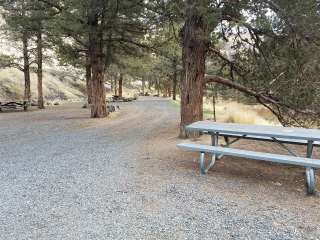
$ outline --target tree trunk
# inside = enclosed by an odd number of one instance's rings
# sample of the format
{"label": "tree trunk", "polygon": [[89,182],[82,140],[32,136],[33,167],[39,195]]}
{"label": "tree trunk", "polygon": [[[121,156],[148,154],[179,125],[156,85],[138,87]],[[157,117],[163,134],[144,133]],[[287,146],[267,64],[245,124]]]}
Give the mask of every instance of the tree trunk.
{"label": "tree trunk", "polygon": [[172,82],[173,86],[171,87],[173,88],[172,91],[172,99],[175,100],[176,100],[177,88],[177,63],[176,59],[174,59],[173,63],[174,73],[173,71]]}
{"label": "tree trunk", "polygon": [[27,33],[23,33],[22,39],[23,45],[23,49],[24,67],[23,69],[25,82],[24,97],[24,101],[27,101],[29,104],[31,100],[31,92],[30,73],[30,67],[29,58],[28,39],[28,35]]}
{"label": "tree trunk", "polygon": [[183,74],[181,85],[181,114],[180,137],[198,136],[198,133],[187,133],[185,127],[189,124],[203,119],[203,82],[205,71],[205,65],[206,55],[208,48],[208,35],[207,24],[205,18],[194,13],[193,15],[189,16],[185,23],[181,32],[182,42],[182,52]]}
{"label": "tree trunk", "polygon": [[122,93],[123,79],[123,75],[124,74],[120,73],[118,84],[119,88],[119,94],[118,94],[121,99],[122,97]]}
{"label": "tree trunk", "polygon": [[212,97],[213,111],[213,117],[214,121],[218,120],[216,118],[216,90],[213,84],[212,87]]}
{"label": "tree trunk", "polygon": [[41,23],[37,33],[37,67],[38,65],[37,72],[37,78],[38,82],[37,86],[38,92],[38,108],[40,109],[44,109],[43,87],[42,81],[43,79],[43,67],[42,69],[43,61],[43,49],[42,32]]}
{"label": "tree trunk", "polygon": [[145,95],[145,79],[146,78],[142,77],[142,94]]}
{"label": "tree trunk", "polygon": [[114,90],[114,86],[113,75],[111,74],[109,76],[110,78],[110,82],[111,92],[115,91]]}
{"label": "tree trunk", "polygon": [[89,45],[90,59],[92,71],[91,84],[92,93],[91,102],[91,118],[100,118],[105,117],[109,114],[106,109],[106,96],[104,83],[105,65],[104,43],[102,29],[98,27],[98,20],[95,19],[94,22],[91,23],[94,28],[91,30],[89,38]]}
{"label": "tree trunk", "polygon": [[156,81],[157,91],[157,95],[160,96],[160,81],[158,78]]}
{"label": "tree trunk", "polygon": [[117,96],[118,96],[118,86],[117,88],[118,84],[117,81],[117,77],[116,74],[113,78],[115,79],[113,79],[114,83],[114,95]]}
{"label": "tree trunk", "polygon": [[91,104],[92,102],[92,91],[91,86],[92,88],[91,77],[91,70],[92,72],[90,58],[88,51],[86,54],[86,67],[85,65],[86,71],[86,84],[87,100],[88,104]]}
{"label": "tree trunk", "polygon": [[152,89],[152,81],[151,77],[148,77],[148,89],[151,93]]}

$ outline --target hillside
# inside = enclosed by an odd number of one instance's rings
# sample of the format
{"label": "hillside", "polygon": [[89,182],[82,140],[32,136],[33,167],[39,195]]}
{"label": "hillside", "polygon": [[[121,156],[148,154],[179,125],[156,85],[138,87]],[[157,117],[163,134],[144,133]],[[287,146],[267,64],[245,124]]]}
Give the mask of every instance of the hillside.
{"label": "hillside", "polygon": [[[65,101],[79,101],[84,99],[85,84],[81,77],[77,76],[76,72],[63,70],[58,68],[57,70],[46,68],[44,72],[43,81],[43,89],[45,100],[48,101],[60,100]],[[24,90],[24,80],[23,73],[16,69],[0,69],[0,100],[20,100],[23,98]],[[32,99],[37,99],[37,78],[36,74],[32,73],[31,76],[31,83]]]}
{"label": "hillside", "polygon": [[[78,101],[84,99],[85,83],[83,77],[83,73],[71,67],[61,67],[51,51],[46,50],[45,56],[50,58],[44,63],[43,84],[43,92],[46,101],[62,100],[63,101]],[[17,69],[11,68],[9,69],[0,69],[0,100],[20,100],[23,98],[24,90],[24,77],[22,72]],[[0,38],[0,55],[9,55],[17,57],[21,57],[21,47],[18,42],[11,41],[9,36],[2,34]],[[32,99],[37,99],[37,77],[35,73],[31,73],[31,83]],[[0,27],[4,25],[4,20],[0,15]]]}

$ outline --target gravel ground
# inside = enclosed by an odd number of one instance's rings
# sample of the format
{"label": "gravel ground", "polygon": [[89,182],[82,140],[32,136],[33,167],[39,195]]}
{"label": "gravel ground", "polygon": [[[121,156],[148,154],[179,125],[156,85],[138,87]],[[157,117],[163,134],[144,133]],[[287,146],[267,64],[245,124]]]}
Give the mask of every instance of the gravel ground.
{"label": "gravel ground", "polygon": [[[106,119],[88,119],[88,109],[81,109],[79,103],[49,108],[43,111],[0,113],[0,239],[178,239],[320,239],[320,196],[305,196],[303,169],[234,158],[221,160],[206,176],[200,176],[196,159],[198,155],[178,150],[174,146],[182,140],[177,139],[179,113],[177,108],[167,100],[148,97],[132,103],[121,104],[121,111]],[[241,147],[277,150],[273,145],[262,146],[249,141],[242,143]],[[207,137],[202,137],[201,141],[208,141]]]}

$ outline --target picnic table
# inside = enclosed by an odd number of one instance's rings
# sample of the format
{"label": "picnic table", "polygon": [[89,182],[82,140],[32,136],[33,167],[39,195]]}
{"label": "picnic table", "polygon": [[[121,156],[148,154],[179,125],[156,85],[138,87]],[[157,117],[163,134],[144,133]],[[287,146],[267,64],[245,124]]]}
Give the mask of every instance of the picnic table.
{"label": "picnic table", "polygon": [[23,111],[27,111],[29,103],[26,101],[21,102],[13,101],[3,102],[3,101],[1,102],[0,100],[0,112],[4,109],[11,109],[9,110],[16,109],[20,109],[18,108],[25,110]]}
{"label": "picnic table", "polygon": [[137,100],[137,98],[135,97],[131,97],[127,98],[125,97],[121,97],[117,95],[113,95],[111,99],[109,100],[112,102],[132,102],[133,100]]}
{"label": "picnic table", "polygon": [[[276,126],[268,126],[230,123],[222,123],[210,121],[199,121],[186,126],[187,131],[197,131],[211,135],[211,146],[192,143],[182,143],[177,145],[180,148],[200,152],[200,166],[201,172],[205,174],[215,163],[215,161],[225,156],[232,156],[248,158],[265,161],[296,165],[305,167],[306,171],[306,181],[308,193],[314,193],[316,181],[315,176],[315,169],[320,168],[320,160],[312,159],[313,148],[320,146],[320,130],[316,129],[295,128]],[[258,141],[271,141],[278,144],[288,152],[288,155],[276,154],[261,152],[251,151],[240,149],[230,148],[230,146],[241,139],[248,139]],[[300,145],[306,145],[306,156],[298,156],[287,144]],[[207,153],[211,154],[212,158],[208,166],[205,166],[204,161],[204,154]],[[219,136],[223,137],[225,141],[225,144],[219,144]]]}

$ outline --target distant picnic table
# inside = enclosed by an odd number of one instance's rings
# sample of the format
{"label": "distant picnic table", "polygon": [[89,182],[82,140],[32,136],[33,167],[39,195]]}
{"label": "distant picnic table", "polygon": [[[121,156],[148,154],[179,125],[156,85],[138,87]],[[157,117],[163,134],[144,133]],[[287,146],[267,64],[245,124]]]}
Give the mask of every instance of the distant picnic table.
{"label": "distant picnic table", "polygon": [[[183,143],[176,145],[180,148],[198,152],[200,152],[200,165],[201,173],[205,174],[215,163],[215,161],[225,156],[232,156],[279,163],[301,166],[305,167],[307,190],[307,192],[311,194],[315,192],[316,179],[315,178],[315,169],[320,168],[320,160],[314,159],[312,158],[313,148],[320,146],[320,130],[316,129],[295,128],[275,126],[267,126],[229,123],[222,123],[210,121],[199,121],[187,126],[187,131],[199,131],[203,133],[211,135],[211,145],[212,146],[192,143]],[[248,139],[258,141],[270,141],[279,144],[282,148],[286,149],[289,155],[284,155],[262,152],[250,151],[241,149],[231,148],[229,146],[242,139]],[[300,145],[306,145],[306,156],[299,156],[285,144]],[[204,153],[212,154],[212,158],[208,166],[205,166]],[[225,139],[225,144],[219,146],[219,135]]]}
{"label": "distant picnic table", "polygon": [[0,101],[0,112],[4,110],[15,110],[20,109],[26,111],[27,111],[29,104],[27,101]]}
{"label": "distant picnic table", "polygon": [[113,95],[110,101],[113,102],[130,102],[137,99],[136,97],[127,98],[125,97],[121,97],[117,95]]}

